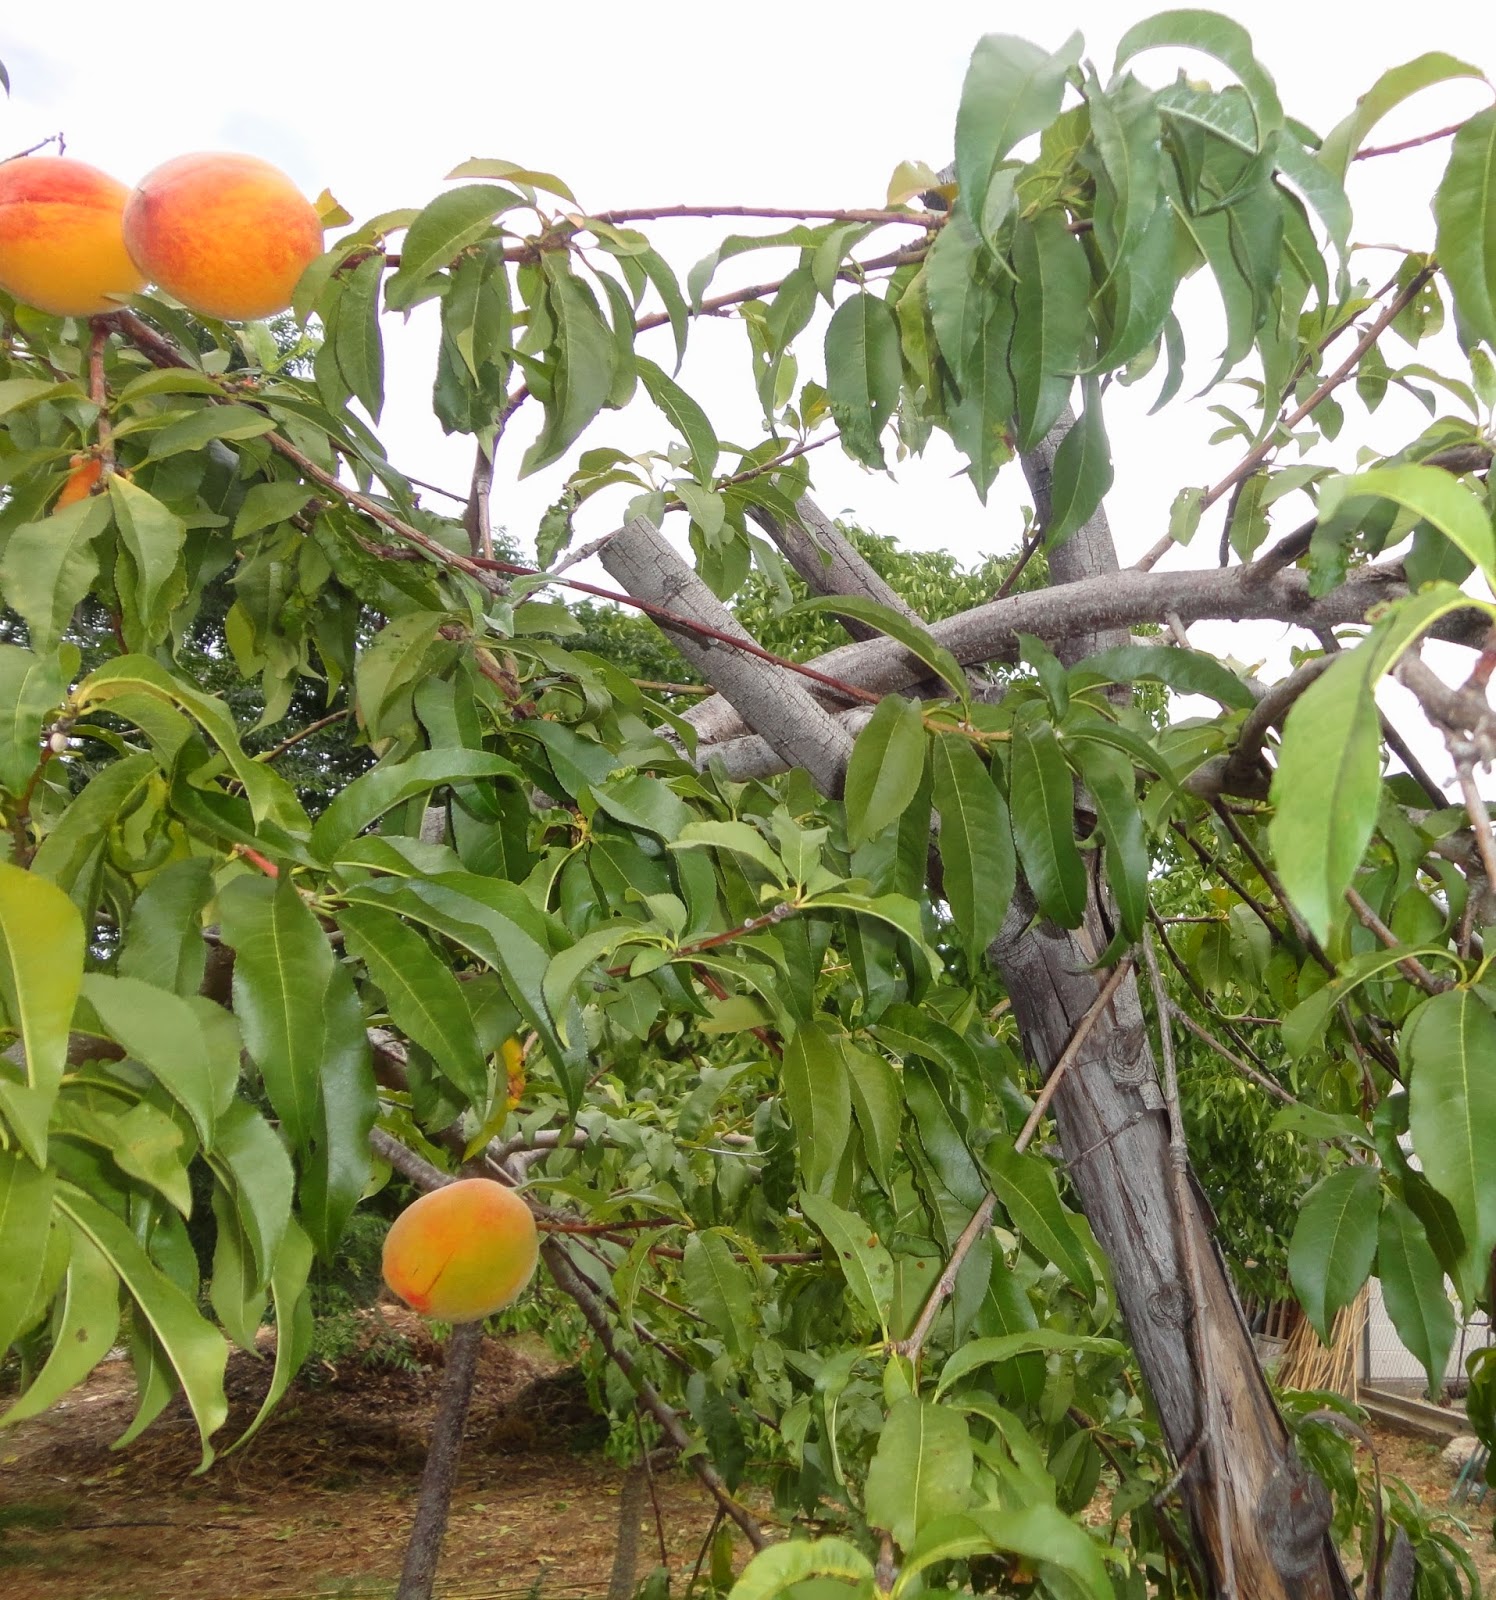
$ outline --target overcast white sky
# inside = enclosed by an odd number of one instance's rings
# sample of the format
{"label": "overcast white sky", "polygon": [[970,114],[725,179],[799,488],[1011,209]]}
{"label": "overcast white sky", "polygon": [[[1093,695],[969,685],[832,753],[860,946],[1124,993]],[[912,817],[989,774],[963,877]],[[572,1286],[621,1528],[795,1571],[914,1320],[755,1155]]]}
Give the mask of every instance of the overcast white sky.
{"label": "overcast white sky", "polygon": [[[19,149],[60,128],[70,152],[132,183],[165,158],[193,149],[245,149],[280,164],[312,195],[328,186],[357,218],[431,198],[452,166],[470,156],[500,157],[561,174],[588,208],[704,202],[828,206],[878,205],[899,160],[948,161],[960,88],[971,46],[984,31],[1019,33],[1054,49],[1076,28],[1105,76],[1122,31],[1163,5],[1066,0],[1041,8],[933,0],[920,4],[731,6],[704,0],[569,0],[542,5],[359,6],[322,0],[263,0],[234,8],[193,0],[162,0],[129,14],[113,3],[12,4],[0,30],[14,94],[0,105],[0,148]],[[1226,0],[1216,7],[1246,24],[1290,114],[1325,132],[1387,68],[1436,48],[1496,74],[1496,9],[1485,0],[1423,0],[1391,28],[1375,14],[1317,0]],[[984,509],[938,439],[923,460],[902,465],[896,484],[861,471],[831,446],[812,457],[820,502],[912,545],[949,548],[965,560],[1013,546],[1023,494],[1016,464],[1004,473]],[[1145,422],[1155,382],[1107,402],[1118,475],[1108,506],[1124,565],[1157,538],[1178,487],[1219,478],[1241,448],[1208,448],[1210,399],[1245,405],[1230,389]],[[396,462],[417,476],[464,489],[471,446],[443,438],[429,411],[433,319],[418,313],[407,332],[390,327],[389,396],[382,431]],[[1430,247],[1434,230],[1427,203],[1449,148],[1445,143],[1353,168],[1356,241]],[[682,377],[727,435],[754,438],[746,338],[732,322],[703,321]],[[494,516],[527,544],[566,467],[517,485],[512,476],[539,413],[503,442]],[[1388,142],[1454,122],[1490,102],[1486,86],[1470,81],[1427,90],[1380,125],[1374,143]],[[1368,422],[1352,402],[1337,461],[1351,466],[1357,444],[1394,450],[1424,423],[1421,409],[1392,399]],[[1213,369],[1222,339],[1211,286],[1197,279],[1182,306],[1197,389]],[[728,226],[658,222],[649,231],[682,274]],[[653,411],[643,404],[590,430],[583,442],[639,447],[664,440]],[[1195,630],[1199,642],[1247,658],[1275,651],[1261,632]],[[1215,63],[1157,53],[1136,63],[1142,77],[1164,83],[1181,61],[1218,83],[1229,75]],[[777,276],[775,258],[756,254],[723,269],[719,286]],[[1213,561],[1220,511],[1189,548],[1166,557],[1168,565]],[[581,537],[607,530],[619,508],[600,504],[580,521]],[[814,329],[801,339],[801,377],[820,365]],[[1364,256],[1366,276],[1383,281],[1393,257]],[[1284,501],[1284,527],[1300,513]]]}

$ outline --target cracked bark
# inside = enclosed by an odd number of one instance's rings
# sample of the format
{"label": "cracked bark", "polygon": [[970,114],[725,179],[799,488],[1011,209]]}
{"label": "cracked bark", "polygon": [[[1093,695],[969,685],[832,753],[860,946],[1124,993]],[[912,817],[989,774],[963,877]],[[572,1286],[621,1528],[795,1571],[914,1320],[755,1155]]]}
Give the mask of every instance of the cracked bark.
{"label": "cracked bark", "polygon": [[[1178,1218],[1170,1175],[1169,1132],[1135,977],[1127,977],[1057,1089],[1051,1107],[1078,1199],[1110,1262],[1123,1316],[1170,1450],[1184,1464],[1179,1491],[1216,1593],[1221,1593],[1223,1541],[1230,1540],[1238,1600],[1352,1600],[1353,1593],[1329,1533],[1329,1499],[1322,1483],[1303,1468],[1267,1386],[1207,1219],[1209,1211],[1191,1173],[1189,1214]],[[1059,641],[1070,660],[1127,639],[1126,626],[1156,613],[1161,591],[1134,583],[1142,574],[1120,572],[1103,512],[1051,555],[1053,589],[991,603],[929,630],[969,665],[1013,651],[1016,627]],[[1093,884],[1084,924],[1072,932],[1037,921],[1024,883],[989,956],[1008,988],[1025,1049],[1046,1077],[1101,990],[1091,968],[1110,939],[1104,904]],[[1301,575],[1288,571],[1245,593],[1235,573],[1174,574],[1167,606],[1184,617],[1270,615],[1293,619],[1337,608],[1345,620],[1361,620],[1370,604],[1401,588],[1401,573],[1369,571],[1322,601],[1311,601]],[[826,713],[803,687],[796,706],[761,691],[744,701],[719,672],[728,651],[702,652],[699,666],[721,696],[692,715],[705,740],[735,738],[738,754],[768,752],[791,765],[804,704]],[[892,641],[880,639],[832,651],[817,663],[839,678],[888,692],[918,680],[925,670]],[[610,571],[636,597],[684,611],[692,603],[679,558],[660,539],[650,561]],[[1208,1414],[1193,1353],[1196,1338],[1208,1341],[1227,1438],[1201,1441]],[[1197,1304],[1183,1267],[1186,1229],[1201,1268],[1203,1304]],[[1029,467],[1036,497],[1045,491],[1057,436]],[[829,568],[805,573],[813,588],[828,593]],[[741,677],[767,679],[762,664],[743,657]],[[1222,1474],[1227,1526],[1218,1522],[1216,1473]],[[840,774],[829,785],[812,773],[824,793],[839,793]],[[698,619],[720,627],[720,608]]]}

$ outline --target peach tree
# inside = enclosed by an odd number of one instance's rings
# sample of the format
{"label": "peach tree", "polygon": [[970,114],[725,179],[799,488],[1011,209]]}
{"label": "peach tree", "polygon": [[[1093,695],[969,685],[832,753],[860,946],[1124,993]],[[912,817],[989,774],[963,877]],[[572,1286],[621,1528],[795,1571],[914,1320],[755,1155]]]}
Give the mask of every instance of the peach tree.
{"label": "peach tree", "polygon": [[[1356,249],[1345,180],[1387,110],[1476,66],[1433,53],[1391,70],[1324,132],[1292,117],[1237,23],[1178,10],[1131,28],[1105,76],[1075,37],[1054,53],[1000,34],[977,43],[955,118],[951,168],[906,164],[876,204],[805,213],[736,204],[587,210],[558,176],[499,160],[468,160],[428,205],[352,222],[299,281],[291,329],[205,320],[149,290],[94,319],[60,319],[0,298],[0,702],[0,1345],[18,1353],[21,1386],[0,1423],[40,1413],[123,1340],[139,1376],[134,1439],[180,1390],[212,1454],[242,1445],[284,1393],[308,1347],[307,1273],[384,1180],[434,1188],[459,1172],[517,1184],[537,1215],[549,1292],[573,1305],[605,1400],[682,1456],[753,1551],[738,1596],[998,1592],[1350,1596],[1349,1549],[1378,1595],[1460,1591],[1469,1574],[1430,1526],[1295,1406],[1291,1426],[1256,1362],[1205,1188],[1241,1238],[1271,1181],[1293,1290],[1322,1335],[1374,1273],[1402,1339],[1440,1382],[1460,1305],[1490,1307],[1496,1202],[1496,1020],[1483,943],[1496,920],[1496,840],[1476,775],[1494,755],[1490,426],[1496,395],[1496,109],[1451,129],[1432,239],[1382,257]],[[961,604],[822,515],[810,494],[817,448],[839,449],[873,473],[921,453],[937,432],[957,450],[976,496],[1020,473],[1032,505],[990,590]],[[1208,389],[1236,463],[1213,483],[1188,462],[1158,543],[1124,570],[1110,535],[1108,405],[1138,383],[1178,406],[1194,329],[1178,289],[1196,277],[1218,296],[1226,342]],[[451,503],[405,474],[380,441],[385,336],[416,308],[433,308],[434,414],[474,444],[471,487]],[[724,438],[691,378],[692,331],[708,315],[741,323],[752,435]],[[275,1323],[270,1390],[247,1434],[224,1440],[226,1356]],[[1255,620],[1292,630],[1292,659],[1273,673],[1192,646],[1192,624]],[[503,542],[504,476],[549,473],[556,491],[523,562]],[[752,219],[688,270],[669,253],[675,217]],[[1413,395],[1423,418],[1374,448],[1368,421],[1392,392]],[[1252,1160],[1193,1180],[1185,1125]],[[1202,51],[1212,81],[1149,75],[1159,47]],[[641,671],[639,631],[574,597],[623,605],[668,640]],[[1470,1415],[1492,1437],[1496,1369],[1475,1363]],[[1412,692],[1414,743],[1376,697],[1391,679]],[[724,288],[729,261],[761,250],[773,281]],[[652,418],[654,446],[622,445],[622,410]],[[1220,558],[1186,570],[1167,557],[1198,534]],[[211,1270],[202,1276],[187,1228],[211,1214]],[[1466,653],[1452,680],[1423,659],[1436,642]],[[331,785],[290,766],[315,741]]]}

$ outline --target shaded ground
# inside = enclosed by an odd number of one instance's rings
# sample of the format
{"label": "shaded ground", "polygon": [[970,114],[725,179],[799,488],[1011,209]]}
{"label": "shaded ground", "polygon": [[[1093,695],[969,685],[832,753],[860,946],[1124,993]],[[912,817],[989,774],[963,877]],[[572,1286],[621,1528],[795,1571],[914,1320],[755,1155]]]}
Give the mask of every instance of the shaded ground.
{"label": "shaded ground", "polygon": [[[356,1354],[303,1375],[255,1441],[195,1479],[196,1433],[185,1407],[176,1402],[126,1453],[107,1449],[133,1415],[135,1383],[127,1360],[108,1361],[51,1413],[0,1434],[0,1594],[8,1600],[287,1600],[389,1595],[399,1569],[440,1377],[441,1353],[415,1315],[385,1308],[371,1325],[381,1344],[418,1370],[366,1366]],[[489,1340],[484,1346],[438,1593],[453,1600],[598,1600],[606,1592],[617,1536],[621,1471],[601,1457],[599,1424],[574,1373],[560,1371],[536,1343]],[[672,1470],[655,1480],[670,1567],[683,1578],[692,1568],[711,1522],[713,1504],[690,1476]],[[1445,1509],[1451,1484],[1435,1445],[1383,1430],[1373,1431],[1383,1472],[1405,1479],[1431,1509]],[[269,1378],[268,1365],[238,1352],[229,1367],[230,1423],[220,1438],[232,1439],[254,1415]],[[1496,1594],[1495,1493],[1487,1506],[1462,1508],[1487,1594]],[[659,1533],[648,1505],[639,1538],[639,1577],[659,1559]]]}
{"label": "shaded ground", "polygon": [[[441,1352],[412,1313],[382,1313],[422,1371],[368,1369],[355,1357],[299,1380],[253,1442],[194,1479],[199,1453],[191,1417],[178,1401],[125,1453],[107,1449],[134,1415],[134,1380],[128,1360],[108,1361],[52,1412],[0,1434],[0,1594],[11,1600],[289,1600],[293,1597],[388,1595],[399,1568],[440,1376]],[[484,1347],[439,1585],[443,1595],[557,1599],[605,1592],[618,1536],[618,1497],[624,1474],[601,1456],[599,1425],[574,1374],[559,1372],[537,1345],[489,1339]],[[689,1572],[710,1524],[714,1505],[691,1476],[673,1471],[656,1477],[657,1496],[672,1568]],[[230,1360],[227,1387],[233,1410],[221,1439],[230,1440],[252,1419],[269,1379],[268,1365],[239,1352]],[[659,1535],[649,1508],[639,1543],[641,1578],[659,1558]]]}

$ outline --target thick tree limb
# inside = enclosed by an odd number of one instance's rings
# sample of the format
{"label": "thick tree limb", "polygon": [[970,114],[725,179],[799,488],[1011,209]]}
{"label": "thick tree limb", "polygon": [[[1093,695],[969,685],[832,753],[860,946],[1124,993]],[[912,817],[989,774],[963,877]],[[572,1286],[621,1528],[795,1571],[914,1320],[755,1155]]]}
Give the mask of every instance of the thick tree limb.
{"label": "thick tree limb", "polygon": [[[682,633],[674,642],[703,676],[731,697],[751,731],[765,735],[788,761],[805,768],[822,792],[839,796],[852,743],[851,736],[809,692],[803,680],[779,668],[767,668],[747,655],[698,636]],[[639,517],[609,543],[600,558],[612,577],[638,598],[647,598],[724,633],[750,640],[745,630],[651,524]]]}
{"label": "thick tree limb", "polygon": [[[1017,659],[1019,632],[1057,641],[1164,620],[1173,612],[1187,625],[1206,620],[1273,620],[1312,629],[1361,623],[1373,607],[1408,593],[1400,566],[1361,567],[1330,593],[1316,600],[1310,595],[1307,575],[1294,570],[1277,573],[1269,582],[1248,586],[1242,582],[1242,568],[1156,573],[1128,570],[1086,578],[1060,587],[1007,596],[929,626],[929,633],[965,666]],[[844,645],[815,659],[813,666],[841,681],[881,694],[902,691],[928,676],[928,668],[889,638]],[[713,744],[751,731],[721,693],[686,714],[702,740]],[[1474,644],[1488,624],[1481,613],[1456,613],[1440,636]],[[1055,552],[1059,558],[1074,540]]]}
{"label": "thick tree limb", "polygon": [[[785,523],[760,506],[751,508],[750,514],[779,548],[798,575],[815,594],[859,595],[885,605],[914,621],[921,620],[909,605],[878,575],[808,495],[796,502],[797,523]],[[853,618],[841,618],[842,625],[854,639],[878,638],[877,630]]]}

